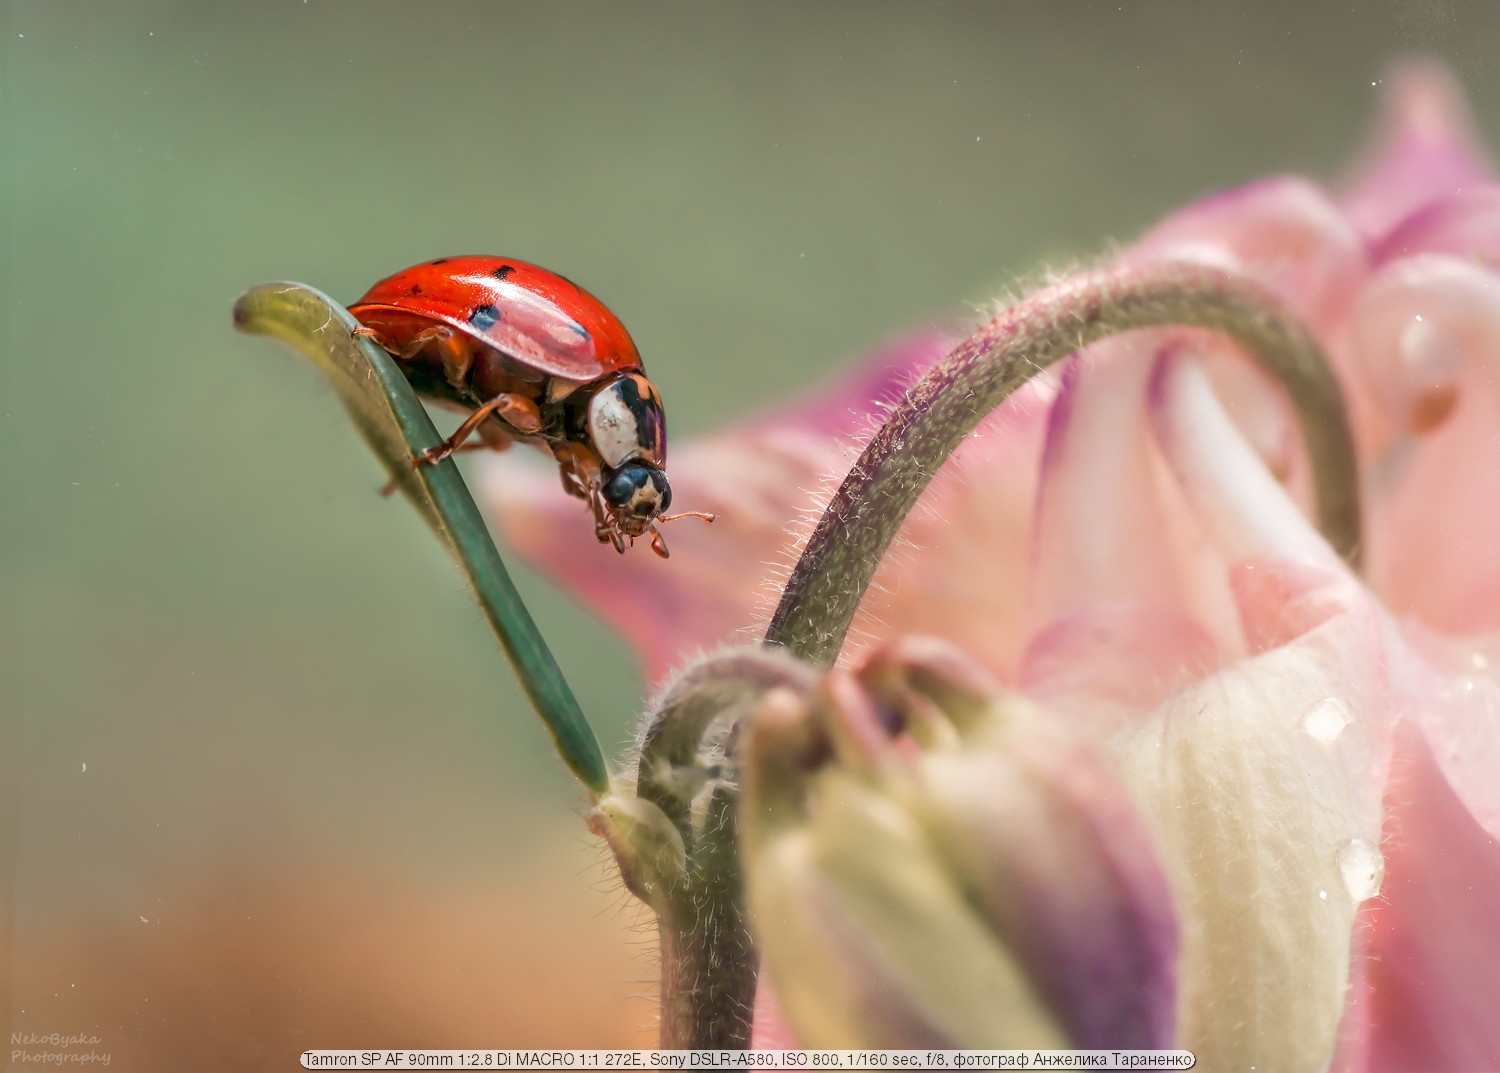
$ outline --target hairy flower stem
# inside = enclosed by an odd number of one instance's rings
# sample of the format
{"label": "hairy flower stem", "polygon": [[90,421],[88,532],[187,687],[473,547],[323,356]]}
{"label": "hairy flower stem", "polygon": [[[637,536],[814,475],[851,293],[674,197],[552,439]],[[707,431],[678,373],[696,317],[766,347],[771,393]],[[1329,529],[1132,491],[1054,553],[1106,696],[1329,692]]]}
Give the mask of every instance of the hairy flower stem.
{"label": "hairy flower stem", "polygon": [[856,610],[881,559],[907,515],[941,465],[978,423],[1032,376],[1090,343],[1131,330],[1172,326],[1216,330],[1240,344],[1280,381],[1290,397],[1310,460],[1320,528],[1336,551],[1357,567],[1361,537],[1356,459],[1341,390],[1314,336],[1265,288],[1216,268],[1183,262],[1150,265],[1122,264],[1078,274],[1030,296],[984,326],[915,384],[875,435],[827,507],[792,574],[764,640],[820,667],[835,662]]}
{"label": "hairy flower stem", "polygon": [[662,960],[660,1045],[670,1049],[742,1049],[750,1046],[758,957],[746,918],[736,836],[737,791],[717,791],[711,797],[704,821],[710,836],[703,839],[692,863],[692,872],[659,915]]}
{"label": "hairy flower stem", "polygon": [[[749,716],[768,691],[779,688],[804,696],[817,682],[812,670],[782,653],[748,648],[719,654],[684,673],[663,698],[641,741],[636,792],[681,838],[685,856],[681,874],[657,885],[660,897],[645,889],[635,890],[657,913],[661,948],[661,1046],[676,1049],[739,1049],[749,1047],[758,958],[748,925],[739,860],[737,758],[730,728]],[[705,770],[709,754],[720,753],[727,778]],[[702,775],[708,788],[705,794],[694,775]]]}

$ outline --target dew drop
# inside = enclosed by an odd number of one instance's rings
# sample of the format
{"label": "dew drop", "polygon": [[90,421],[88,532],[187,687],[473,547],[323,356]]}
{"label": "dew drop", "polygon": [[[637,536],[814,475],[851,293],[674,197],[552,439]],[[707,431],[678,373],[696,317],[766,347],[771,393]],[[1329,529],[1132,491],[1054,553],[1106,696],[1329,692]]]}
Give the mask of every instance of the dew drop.
{"label": "dew drop", "polygon": [[1355,902],[1362,902],[1378,893],[1384,876],[1384,860],[1378,849],[1368,841],[1360,838],[1353,838],[1338,851],[1338,864],[1346,889]]}
{"label": "dew drop", "polygon": [[1305,733],[1317,741],[1324,743],[1333,743],[1351,722],[1347,703],[1338,697],[1326,697],[1312,704],[1305,712],[1302,719],[1302,727]]}
{"label": "dew drop", "polygon": [[1318,893],[1320,900],[1327,900],[1328,894],[1327,890],[1319,890]]}

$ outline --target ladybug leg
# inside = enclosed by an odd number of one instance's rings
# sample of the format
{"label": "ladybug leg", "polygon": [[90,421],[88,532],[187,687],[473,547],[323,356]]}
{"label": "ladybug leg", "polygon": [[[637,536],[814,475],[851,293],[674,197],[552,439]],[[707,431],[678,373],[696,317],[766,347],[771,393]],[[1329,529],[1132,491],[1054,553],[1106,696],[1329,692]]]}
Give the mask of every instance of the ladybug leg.
{"label": "ladybug leg", "polygon": [[[595,481],[583,488],[582,496],[589,503],[594,516],[596,537],[600,543],[612,543],[618,553],[623,554],[626,549],[625,540],[616,521],[608,511],[599,490],[598,482]],[[565,489],[568,488],[569,475],[565,471],[564,478]]]}
{"label": "ladybug leg", "polygon": [[539,407],[535,401],[522,394],[505,392],[489,400],[464,423],[472,425],[471,432],[481,426],[484,419],[479,414],[496,414],[508,425],[522,435],[533,435],[541,430],[543,422]]}
{"label": "ladybug leg", "polygon": [[[453,454],[482,450],[502,450],[508,447],[514,442],[506,438],[503,444],[497,446],[486,441],[482,442],[466,443],[454,448]],[[398,487],[398,481],[393,477],[387,484],[382,487],[379,494],[383,497],[390,497]],[[414,463],[414,468],[419,463]]]}
{"label": "ladybug leg", "polygon": [[592,498],[596,522],[596,536],[600,543],[612,543],[617,553],[624,554],[626,547],[625,539],[618,526],[614,521],[605,511],[600,498],[596,493]]}
{"label": "ladybug leg", "polygon": [[450,385],[461,390],[467,385],[474,356],[474,347],[467,341],[446,327],[435,326],[420,333],[414,338],[413,344],[424,335],[429,335],[433,349],[438,353],[444,373]]}
{"label": "ladybug leg", "polygon": [[523,396],[510,393],[503,393],[489,400],[472,412],[442,444],[426,451],[414,461],[414,465],[438,463],[460,450],[470,436],[492,416],[497,414],[509,425],[522,434],[533,433],[541,429],[541,416],[535,402]]}
{"label": "ladybug leg", "polygon": [[586,500],[593,513],[595,524],[595,534],[600,543],[613,543],[617,551],[623,554],[625,547],[624,539],[617,524],[607,511],[597,483],[581,487],[577,474],[570,474],[564,466],[563,477],[565,490]]}
{"label": "ladybug leg", "polygon": [[597,455],[586,446],[575,443],[564,443],[554,446],[553,452],[558,463],[563,486],[566,493],[587,502],[594,516],[596,538],[602,543],[611,543],[620,554],[626,550],[625,538],[617,522],[607,509],[600,491],[600,465]]}
{"label": "ladybug leg", "polygon": [[560,474],[564,490],[569,495],[589,501],[598,518],[602,509],[597,492],[600,483],[598,458],[588,448],[576,443],[565,443],[553,447],[553,454],[559,464]]}
{"label": "ladybug leg", "polygon": [[[483,446],[495,451],[507,450],[516,442],[513,435],[509,433],[497,421],[488,421],[481,424],[476,430]],[[427,401],[440,408],[458,413],[465,416],[472,412],[472,407],[444,400],[427,399]],[[470,449],[467,443],[463,449]],[[479,449],[476,444],[473,449]]]}
{"label": "ladybug leg", "polygon": [[670,557],[670,553],[661,534],[654,524],[648,527],[651,534],[651,550],[660,557],[666,559]]}
{"label": "ladybug leg", "polygon": [[472,345],[449,327],[442,325],[432,325],[414,334],[404,347],[398,350],[387,344],[375,329],[362,327],[352,330],[353,335],[371,337],[399,361],[410,362],[424,350],[430,348],[439,358],[446,378],[453,387],[463,389],[467,383],[474,354]]}
{"label": "ladybug leg", "polygon": [[418,333],[404,349],[398,350],[385,340],[377,330],[366,326],[361,326],[351,330],[351,336],[368,336],[389,353],[401,360],[409,360],[440,332],[448,335],[448,328],[440,326],[426,329]]}

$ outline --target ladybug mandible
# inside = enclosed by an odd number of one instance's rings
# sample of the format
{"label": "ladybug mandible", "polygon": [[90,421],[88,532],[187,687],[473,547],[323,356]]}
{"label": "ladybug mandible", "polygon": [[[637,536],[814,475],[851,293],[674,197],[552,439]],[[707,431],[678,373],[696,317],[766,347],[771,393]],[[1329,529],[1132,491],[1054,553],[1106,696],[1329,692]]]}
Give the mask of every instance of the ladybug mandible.
{"label": "ladybug mandible", "polygon": [[479,433],[483,446],[501,449],[518,439],[548,449],[560,464],[564,490],[590,504],[598,539],[623,553],[628,543],[649,531],[652,549],[664,559],[669,553],[655,524],[691,515],[711,522],[715,516],[694,512],[664,516],[672,497],[665,471],[666,433],[660,394],[643,372],[639,353],[622,323],[602,302],[564,277],[524,261],[490,256],[444,257],[408,268],[378,282],[348,310],[364,326],[355,332],[370,336],[393,355],[418,395],[470,413],[444,444],[423,454],[414,464],[435,463],[466,447],[470,434]]}

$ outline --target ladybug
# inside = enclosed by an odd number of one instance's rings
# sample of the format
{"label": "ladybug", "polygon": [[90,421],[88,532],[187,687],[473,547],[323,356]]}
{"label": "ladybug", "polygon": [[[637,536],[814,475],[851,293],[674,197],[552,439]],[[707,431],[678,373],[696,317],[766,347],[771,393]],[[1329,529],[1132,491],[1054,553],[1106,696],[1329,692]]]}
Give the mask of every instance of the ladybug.
{"label": "ladybug", "polygon": [[666,429],[660,394],[644,373],[638,350],[620,320],[600,300],[559,274],[519,260],[490,256],[458,256],[435,259],[403,270],[378,282],[348,310],[363,325],[354,333],[370,336],[395,357],[417,394],[470,413],[451,437],[413,463],[435,463],[464,448],[471,434],[479,433],[482,445],[502,449],[519,439],[548,449],[560,464],[564,490],[591,506],[597,538],[623,554],[628,542],[650,532],[652,549],[663,558],[669,555],[656,524],[690,515],[712,522],[715,516],[693,512],[666,516],[672,493],[665,473]]}

